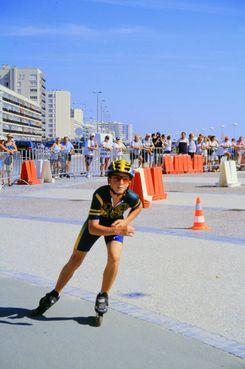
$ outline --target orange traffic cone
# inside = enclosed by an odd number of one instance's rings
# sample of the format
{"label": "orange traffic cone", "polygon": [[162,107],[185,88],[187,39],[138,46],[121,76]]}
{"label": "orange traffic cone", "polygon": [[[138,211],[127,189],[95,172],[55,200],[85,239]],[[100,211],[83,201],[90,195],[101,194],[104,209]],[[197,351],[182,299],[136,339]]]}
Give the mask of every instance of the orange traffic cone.
{"label": "orange traffic cone", "polygon": [[200,197],[197,197],[196,200],[196,207],[194,221],[193,226],[190,228],[193,230],[208,230],[209,228],[206,223],[205,220],[201,204]]}

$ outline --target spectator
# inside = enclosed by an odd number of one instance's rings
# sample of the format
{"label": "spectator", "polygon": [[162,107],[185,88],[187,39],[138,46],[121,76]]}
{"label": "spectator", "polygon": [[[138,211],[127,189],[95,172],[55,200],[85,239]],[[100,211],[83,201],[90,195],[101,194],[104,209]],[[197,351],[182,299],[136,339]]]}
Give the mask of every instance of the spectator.
{"label": "spectator", "polygon": [[216,135],[215,137],[214,135],[210,137],[209,149],[210,155],[210,159],[212,170],[215,171],[218,169],[218,159],[217,152],[219,145],[218,140],[217,142]]}
{"label": "spectator", "polygon": [[190,133],[189,136],[188,154],[193,158],[193,157],[196,152],[196,145],[194,137],[194,134],[192,133]]}
{"label": "spectator", "polygon": [[13,155],[16,151],[17,153],[17,148],[14,142],[13,137],[11,134],[7,134],[7,139],[5,143],[5,148],[10,151],[8,151],[8,154],[4,161],[5,170],[7,174],[8,186],[10,186],[12,185],[11,180],[11,178],[13,170]]}
{"label": "spectator", "polygon": [[168,135],[165,142],[165,146],[164,153],[166,154],[170,154],[172,151],[172,142],[171,137],[172,136]]}
{"label": "spectator", "polygon": [[151,135],[148,133],[147,133],[142,143],[143,143],[142,155],[142,159],[143,165],[146,165],[151,166],[152,162],[153,149],[154,147],[151,139]]}
{"label": "spectator", "polygon": [[209,138],[206,136],[205,136],[202,143],[202,154],[204,158],[204,165],[207,171],[208,167],[207,169],[208,161],[208,155],[209,145],[210,141],[209,143]]}
{"label": "spectator", "polygon": [[236,160],[237,159],[236,156],[236,140],[237,139],[233,138],[231,140],[231,149],[230,147],[229,151],[231,155],[231,159],[233,160]]}
{"label": "spectator", "polygon": [[5,185],[4,180],[4,160],[6,157],[6,153],[10,154],[10,150],[7,149],[4,144],[5,140],[5,137],[1,136],[0,137],[0,174],[2,182],[1,186],[3,186]]}
{"label": "spectator", "polygon": [[177,146],[178,154],[187,154],[188,152],[188,145],[189,143],[187,138],[186,137],[186,132],[181,132],[181,136],[179,140],[177,142]]}
{"label": "spectator", "polygon": [[196,154],[201,155],[203,154],[202,146],[203,142],[203,139],[202,135],[199,135],[197,139],[196,148]]}
{"label": "spectator", "polygon": [[217,151],[217,154],[219,158],[219,162],[223,156],[227,156],[225,157],[230,158],[231,154],[230,154],[229,150],[231,147],[231,142],[229,141],[229,137],[227,136],[226,135],[224,139],[221,143]]}
{"label": "spectator", "polygon": [[95,134],[90,134],[90,135],[89,139],[85,142],[84,153],[85,157],[86,175],[87,178],[91,177],[90,168],[91,170],[91,164],[93,160],[94,154],[95,151],[98,150],[98,145],[96,141],[95,140]]}
{"label": "spectator", "polygon": [[139,135],[135,135],[133,140],[131,144],[132,152],[131,150],[130,156],[132,165],[133,165],[135,160],[139,161],[138,162],[138,166],[140,167],[142,163],[141,148],[142,150],[142,143]]}
{"label": "spectator", "polygon": [[243,137],[241,136],[240,136],[236,144],[237,160],[238,167],[241,168],[242,161],[242,157],[245,152],[245,142]]}
{"label": "spectator", "polygon": [[116,139],[113,145],[113,160],[121,160],[123,157],[123,153],[127,151],[126,147],[121,140],[120,137],[116,137]]}
{"label": "spectator", "polygon": [[70,178],[71,157],[74,152],[74,147],[70,140],[68,136],[65,136],[63,140],[62,147],[62,152],[61,150],[62,156],[62,162],[63,166],[61,170],[61,177],[63,176],[69,178]]}
{"label": "spectator", "polygon": [[56,138],[55,142],[53,144],[50,149],[51,150],[51,154],[50,158],[51,162],[52,173],[55,178],[58,178],[61,167],[62,153],[63,147],[61,144],[61,140],[60,138]]}
{"label": "spectator", "polygon": [[101,176],[105,176],[105,174],[108,168],[112,150],[113,150],[113,147],[111,143],[110,142],[110,137],[107,135],[106,135],[103,142],[102,143],[100,151],[100,166]]}
{"label": "spectator", "polygon": [[154,161],[155,165],[161,165],[162,163],[163,146],[163,142],[161,137],[161,133],[159,132],[158,131],[152,141],[154,146]]}

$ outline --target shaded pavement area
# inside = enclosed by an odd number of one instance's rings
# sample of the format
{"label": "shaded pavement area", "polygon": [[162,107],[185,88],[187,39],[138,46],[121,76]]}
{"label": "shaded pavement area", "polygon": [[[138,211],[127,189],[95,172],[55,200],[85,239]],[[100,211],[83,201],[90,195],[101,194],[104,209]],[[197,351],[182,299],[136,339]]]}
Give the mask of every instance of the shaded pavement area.
{"label": "shaded pavement area", "polygon": [[0,364],[2,369],[61,369],[65,368],[108,369],[157,369],[161,368],[182,369],[215,369],[219,368],[236,369],[244,368],[244,361],[232,355],[227,354],[219,350],[194,340],[166,330],[156,325],[127,316],[111,310],[106,314],[102,327],[95,327],[93,304],[75,297],[63,295],[59,302],[41,317],[33,318],[29,316],[34,301],[38,301],[41,295],[45,293],[44,289],[22,281],[1,277],[0,291],[1,301],[5,303],[0,308],[1,340],[1,355]]}

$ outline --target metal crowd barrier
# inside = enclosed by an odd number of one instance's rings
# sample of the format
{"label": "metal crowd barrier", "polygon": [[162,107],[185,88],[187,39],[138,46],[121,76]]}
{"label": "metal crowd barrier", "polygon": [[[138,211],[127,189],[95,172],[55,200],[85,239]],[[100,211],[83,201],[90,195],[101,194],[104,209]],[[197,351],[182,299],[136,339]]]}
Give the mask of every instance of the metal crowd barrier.
{"label": "metal crowd barrier", "polygon": [[[160,166],[164,168],[166,163],[166,156],[170,156],[172,161],[177,160],[177,154],[175,153],[165,154],[163,149],[159,148],[156,148],[150,151],[145,149],[138,151],[137,150],[128,148],[120,157],[131,162],[134,168],[141,166]],[[45,148],[43,149],[38,149],[22,151],[19,151],[13,154],[13,165],[11,173],[11,180],[14,181],[20,177],[21,167],[24,160],[49,160],[51,165],[52,174],[55,175],[55,164],[57,161],[53,158],[50,150]],[[71,156],[71,161],[69,174],[72,176],[80,176],[86,174],[84,148],[76,150]],[[206,156],[203,157],[203,171],[210,171],[219,170],[219,159],[215,155],[208,152]],[[90,168],[91,174],[95,176],[100,174],[100,151],[96,150],[94,153]],[[66,165],[67,155],[61,154],[58,159],[59,165],[58,175],[66,174]],[[245,151],[242,151],[241,164],[237,167],[240,169],[245,169]],[[8,175],[3,165],[1,176],[6,180]],[[8,154],[1,152],[0,155],[0,160],[4,161]],[[110,158],[112,160],[119,158],[116,153],[112,152]],[[237,160],[238,154],[235,150],[231,158]]]}

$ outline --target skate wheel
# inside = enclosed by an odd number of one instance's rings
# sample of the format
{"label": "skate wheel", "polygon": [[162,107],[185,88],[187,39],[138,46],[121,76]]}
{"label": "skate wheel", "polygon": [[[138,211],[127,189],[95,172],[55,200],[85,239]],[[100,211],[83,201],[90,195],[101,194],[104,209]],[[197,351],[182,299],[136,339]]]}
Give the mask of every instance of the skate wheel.
{"label": "skate wheel", "polygon": [[96,317],[96,326],[98,327],[102,325],[103,319],[103,315],[97,314]]}

